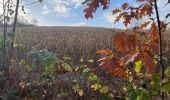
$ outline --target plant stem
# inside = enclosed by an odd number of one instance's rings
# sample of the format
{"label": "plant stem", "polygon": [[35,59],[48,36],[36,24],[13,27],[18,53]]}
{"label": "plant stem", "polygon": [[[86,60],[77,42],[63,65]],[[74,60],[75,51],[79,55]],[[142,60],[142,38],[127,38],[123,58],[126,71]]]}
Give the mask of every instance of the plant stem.
{"label": "plant stem", "polygon": [[[163,59],[163,54],[162,41],[163,43],[162,38],[161,25],[160,20],[158,8],[157,4],[157,0],[154,0],[154,5],[156,12],[157,21],[159,34],[159,50],[160,60],[160,64],[162,68],[162,76],[161,74],[162,78],[163,80],[164,78],[164,72],[165,68],[164,70]],[[161,92],[161,99],[164,100],[164,92]],[[164,84],[161,84],[161,88],[163,85]]]}

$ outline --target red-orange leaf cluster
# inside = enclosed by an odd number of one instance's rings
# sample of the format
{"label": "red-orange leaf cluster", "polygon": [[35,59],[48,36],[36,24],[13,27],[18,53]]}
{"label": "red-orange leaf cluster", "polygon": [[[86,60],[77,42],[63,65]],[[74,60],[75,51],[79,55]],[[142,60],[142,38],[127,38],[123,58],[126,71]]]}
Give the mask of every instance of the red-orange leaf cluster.
{"label": "red-orange leaf cluster", "polygon": [[103,7],[103,9],[107,9],[109,4],[109,0],[85,0],[85,3],[89,3],[87,5],[89,6],[84,10],[85,14],[85,16],[87,19],[92,18],[93,18],[93,13],[95,13],[95,12],[100,5],[104,6]]}
{"label": "red-orange leaf cluster", "polygon": [[[119,32],[115,34],[113,38],[115,49],[114,51],[119,52],[119,54],[114,52],[111,50],[98,50],[97,53],[101,54],[101,59],[99,60],[100,64],[101,67],[105,69],[112,75],[123,77],[127,79],[128,77],[128,66],[135,62],[140,60],[145,63],[144,64],[144,68],[146,69],[146,74],[151,74],[155,72],[158,65],[154,62],[153,57],[155,55],[159,56],[159,42],[160,42],[158,30],[157,25],[155,22],[155,17],[154,19],[152,15],[154,10],[153,11],[154,5],[154,0],[136,0],[136,2],[140,4],[137,6],[131,6],[131,5],[127,3],[123,3],[120,8],[115,8],[112,12],[113,15],[117,15],[115,22],[118,22],[123,19],[123,23],[126,27],[130,24],[132,19],[136,20],[140,20],[145,17],[148,17],[148,21],[143,23],[139,26],[134,26],[131,31],[128,29],[124,32]],[[93,18],[93,14],[97,9],[100,5],[103,6],[103,10],[104,9],[108,8],[109,2],[109,0],[86,0],[88,6],[89,7],[84,10],[86,19],[87,18]],[[167,23],[166,23],[162,21],[160,23],[161,31],[166,34],[165,30],[167,29]],[[162,42],[163,42],[162,46],[163,50],[166,47],[167,43],[166,38],[165,40],[164,34],[160,34],[163,35]],[[146,27],[151,26],[151,28],[149,32],[140,31],[144,28],[148,28]],[[166,16],[166,19],[169,18],[170,14],[169,12]],[[170,3],[170,0],[168,0],[167,4]]]}
{"label": "red-orange leaf cluster", "polygon": [[136,49],[137,39],[137,35],[133,34],[128,34],[121,32],[122,33],[117,33],[113,38],[113,39],[115,46],[118,50],[123,52],[124,51],[134,51]]}

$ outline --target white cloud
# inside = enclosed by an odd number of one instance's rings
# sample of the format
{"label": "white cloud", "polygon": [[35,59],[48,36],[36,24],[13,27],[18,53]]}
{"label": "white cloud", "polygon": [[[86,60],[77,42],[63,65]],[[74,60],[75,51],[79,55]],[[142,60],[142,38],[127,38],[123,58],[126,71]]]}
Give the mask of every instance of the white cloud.
{"label": "white cloud", "polygon": [[57,13],[64,14],[68,14],[70,10],[70,8],[65,7],[67,6],[61,5],[57,5],[54,9]]}
{"label": "white cloud", "polygon": [[43,12],[40,14],[47,14],[53,10],[50,10],[46,4],[43,6]]}
{"label": "white cloud", "polygon": [[84,22],[79,22],[81,23],[76,23],[68,25],[66,26],[86,26],[88,25]]}
{"label": "white cloud", "polygon": [[120,19],[120,22],[116,23],[114,23],[114,22],[116,18],[117,14],[116,15],[112,15],[112,13],[110,12],[105,12],[103,15],[104,19],[107,19],[105,20],[112,24],[111,28],[112,27],[121,28],[125,28],[122,22],[123,22],[123,19]]}
{"label": "white cloud", "polygon": [[[70,11],[74,8],[77,8],[81,6],[81,3],[85,0],[48,0],[49,5],[48,7],[46,4],[44,8],[43,6],[43,10],[45,10],[41,13],[45,14],[48,13],[52,11],[55,11],[56,13],[68,15]],[[49,6],[52,6],[50,8],[52,9],[50,10],[49,11]]]}
{"label": "white cloud", "polygon": [[81,3],[85,1],[83,0],[72,0],[75,6],[74,8],[77,8],[81,6],[83,4]]}

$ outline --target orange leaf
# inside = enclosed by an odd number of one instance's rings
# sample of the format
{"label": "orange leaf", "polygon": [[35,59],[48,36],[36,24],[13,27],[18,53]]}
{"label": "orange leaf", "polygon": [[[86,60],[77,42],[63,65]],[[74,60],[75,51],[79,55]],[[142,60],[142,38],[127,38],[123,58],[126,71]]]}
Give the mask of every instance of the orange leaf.
{"label": "orange leaf", "polygon": [[144,22],[144,24],[141,24],[140,28],[142,29],[147,27],[150,23],[151,22]]}
{"label": "orange leaf", "polygon": [[140,60],[141,58],[141,54],[138,52],[133,52],[128,54],[122,58],[121,57],[121,61],[125,62],[124,63],[124,66],[128,65],[129,63],[134,62],[137,60]]}
{"label": "orange leaf", "polygon": [[118,13],[122,11],[118,8],[115,8],[112,12],[113,15]]}
{"label": "orange leaf", "polygon": [[150,37],[152,41],[158,40],[159,36],[158,37],[157,27],[155,23],[154,24],[153,22],[152,27],[149,34],[150,34]]}
{"label": "orange leaf", "polygon": [[112,53],[112,50],[100,49],[102,50],[97,50],[96,54],[97,53],[102,54],[108,53],[108,54]]}
{"label": "orange leaf", "polygon": [[124,3],[124,5],[123,3],[121,7],[124,11],[125,10],[128,8],[129,4],[127,3]]}
{"label": "orange leaf", "polygon": [[124,22],[123,22],[125,26],[129,26],[127,25],[130,24],[131,19],[132,19],[130,15],[126,14],[124,14]]}
{"label": "orange leaf", "polygon": [[149,55],[145,54],[143,58],[143,59],[145,63],[145,67],[149,68],[148,69],[148,73],[152,73],[151,74],[155,72],[156,70],[157,65],[153,62],[153,60]]}
{"label": "orange leaf", "polygon": [[137,40],[137,36],[134,34],[126,34],[122,32],[121,33],[117,33],[113,38],[113,40],[115,44],[115,46],[118,50],[123,52],[124,51],[132,51],[136,49]]}

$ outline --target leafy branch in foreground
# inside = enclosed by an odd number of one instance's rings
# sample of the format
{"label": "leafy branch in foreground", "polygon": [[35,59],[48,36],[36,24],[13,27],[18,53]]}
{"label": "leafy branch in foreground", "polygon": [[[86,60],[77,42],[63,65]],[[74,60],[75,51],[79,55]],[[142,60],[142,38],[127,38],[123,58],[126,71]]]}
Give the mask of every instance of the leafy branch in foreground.
{"label": "leafy branch in foreground", "polygon": [[[139,79],[144,75],[149,81],[154,74],[154,73],[158,73],[162,75],[162,80],[164,80],[165,65],[166,61],[165,62],[163,53],[168,52],[167,47],[170,44],[167,44],[169,40],[166,40],[167,30],[167,25],[166,21],[161,21],[159,17],[158,7],[157,4],[158,0],[136,0],[136,4],[139,6],[134,6],[132,5],[127,3],[123,3],[120,8],[115,8],[112,13],[113,15],[117,15],[115,22],[120,22],[120,20],[123,20],[123,24],[127,29],[124,31],[119,32],[113,36],[113,41],[115,45],[115,50],[100,50],[96,51],[101,55],[102,58],[99,61],[102,68],[106,69],[110,74],[115,76],[122,77],[131,82],[134,80],[134,76],[138,75]],[[84,10],[86,19],[93,18],[93,13],[95,13],[97,9],[101,6],[105,9],[109,7],[110,0],[86,0],[88,7]],[[135,21],[143,20],[143,18],[149,18],[144,22],[137,26],[132,26],[130,30],[129,27],[129,23],[130,25],[132,20],[137,20]],[[133,76],[133,72],[134,64],[136,65],[135,68],[136,73]],[[164,91],[161,92],[162,96],[162,100],[164,100]],[[169,12],[165,12],[168,14],[165,16],[166,20],[169,16]],[[161,84],[161,88],[165,87],[162,84],[164,84],[159,82],[159,86]],[[147,28],[150,31],[142,31]],[[167,4],[169,4],[170,2],[169,0],[168,0]],[[156,14],[156,18],[152,15]],[[139,92],[142,93],[147,93],[145,92]],[[157,56],[156,61],[155,60],[155,56],[156,58]]]}

